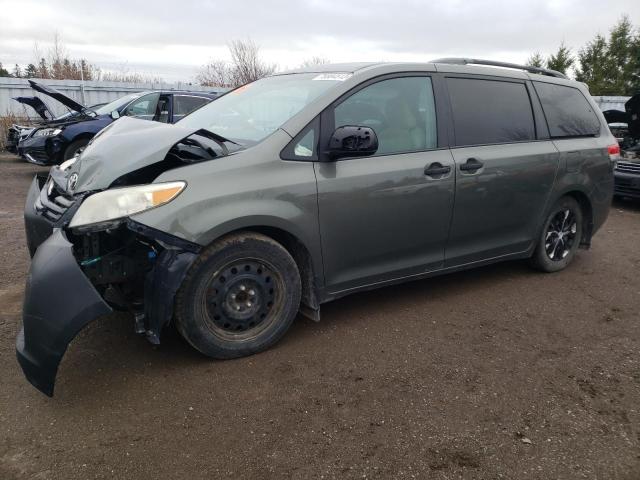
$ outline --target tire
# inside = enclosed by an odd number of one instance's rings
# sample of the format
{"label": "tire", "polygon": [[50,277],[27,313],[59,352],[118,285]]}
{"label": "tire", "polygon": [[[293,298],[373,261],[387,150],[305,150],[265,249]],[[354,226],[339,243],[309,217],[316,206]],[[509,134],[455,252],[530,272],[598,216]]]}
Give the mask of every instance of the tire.
{"label": "tire", "polygon": [[301,296],[301,282],[297,265],[287,250],[274,240],[262,234],[246,232],[228,236],[217,241],[201,253],[189,270],[177,294],[175,315],[178,332],[196,349],[207,356],[219,359],[229,359],[255,354],[272,346],[287,332],[299,309]]}
{"label": "tire", "polygon": [[560,199],[552,208],[546,218],[539,236],[535,250],[530,260],[530,265],[534,268],[549,273],[562,270],[568,266],[573,259],[582,239],[583,225],[584,216],[581,207],[575,199],[567,196]]}
{"label": "tire", "polygon": [[89,143],[90,139],[83,138],[85,139],[74,140],[65,150],[63,159],[64,161],[68,160],[72,158],[83,150]]}

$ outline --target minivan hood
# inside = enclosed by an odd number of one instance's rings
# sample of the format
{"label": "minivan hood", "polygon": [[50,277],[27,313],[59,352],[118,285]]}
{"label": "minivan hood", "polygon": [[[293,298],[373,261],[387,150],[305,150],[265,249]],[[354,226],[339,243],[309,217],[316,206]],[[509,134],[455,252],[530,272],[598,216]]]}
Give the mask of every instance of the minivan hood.
{"label": "minivan hood", "polygon": [[60,92],[54,88],[39,84],[32,80],[29,80],[29,83],[32,88],[37,91],[53,98],[69,108],[77,112],[83,112],[84,106],[76,101]]}
{"label": "minivan hood", "polygon": [[119,177],[163,160],[174,144],[196,132],[198,128],[184,128],[177,125],[167,124],[126,117],[122,117],[108,126],[96,135],[82,153],[79,159],[69,169],[68,175],[77,174],[77,182],[73,193],[78,193],[95,190],[102,190],[107,188]]}
{"label": "minivan hood", "polygon": [[30,106],[43,120],[50,120],[54,118],[54,116],[46,104],[38,97],[33,96],[29,97],[13,97],[14,100],[22,104]]}

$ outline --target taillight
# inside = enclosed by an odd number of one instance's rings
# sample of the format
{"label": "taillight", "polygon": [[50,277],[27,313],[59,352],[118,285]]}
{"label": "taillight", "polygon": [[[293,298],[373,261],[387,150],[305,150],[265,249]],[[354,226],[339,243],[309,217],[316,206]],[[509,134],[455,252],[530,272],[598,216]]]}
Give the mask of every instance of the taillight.
{"label": "taillight", "polygon": [[613,171],[617,168],[617,163],[621,158],[621,152],[619,144],[615,144],[609,145],[607,148],[609,157],[610,159],[610,165]]}
{"label": "taillight", "polygon": [[620,153],[621,151],[619,146],[616,142],[616,144],[610,145],[607,147],[610,160],[612,161],[616,161],[620,159]]}

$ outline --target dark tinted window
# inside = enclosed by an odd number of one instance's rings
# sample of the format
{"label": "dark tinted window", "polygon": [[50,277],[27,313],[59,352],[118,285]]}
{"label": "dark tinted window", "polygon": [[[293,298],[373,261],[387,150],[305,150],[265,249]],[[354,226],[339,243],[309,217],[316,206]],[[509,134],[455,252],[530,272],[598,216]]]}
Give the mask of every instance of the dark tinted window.
{"label": "dark tinted window", "polygon": [[533,115],[530,100],[525,85],[521,83],[476,79],[448,78],[447,81],[453,112],[456,144],[459,146],[527,141],[535,139],[535,131]]}
{"label": "dark tinted window", "polygon": [[335,108],[334,113],[335,127],[350,125],[367,126],[373,128],[378,137],[379,145],[376,155],[420,151],[437,147],[437,136],[435,106],[431,81],[430,77],[402,77],[381,81],[365,87],[352,95]]}
{"label": "dark tinted window", "polygon": [[581,91],[576,88],[540,82],[534,82],[535,88],[542,104],[550,132],[551,137],[586,136],[598,135],[600,129],[600,123],[595,113]]}
{"label": "dark tinted window", "polygon": [[209,99],[204,97],[190,96],[178,95],[174,95],[174,107],[173,105],[174,113],[174,117],[181,117],[186,115],[203,105],[203,104],[208,103]]}

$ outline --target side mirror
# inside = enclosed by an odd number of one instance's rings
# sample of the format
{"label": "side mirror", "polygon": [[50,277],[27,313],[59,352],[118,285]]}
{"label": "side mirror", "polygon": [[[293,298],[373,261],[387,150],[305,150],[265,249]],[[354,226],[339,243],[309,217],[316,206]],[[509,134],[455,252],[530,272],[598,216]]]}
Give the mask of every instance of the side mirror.
{"label": "side mirror", "polygon": [[117,110],[113,110],[110,115],[113,120],[115,120],[119,118],[120,116],[119,112]]}
{"label": "side mirror", "polygon": [[328,151],[329,157],[333,160],[343,157],[352,157],[369,156],[375,154],[378,148],[378,139],[376,133],[372,128],[364,126],[343,126],[336,129],[330,138]]}

